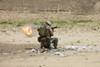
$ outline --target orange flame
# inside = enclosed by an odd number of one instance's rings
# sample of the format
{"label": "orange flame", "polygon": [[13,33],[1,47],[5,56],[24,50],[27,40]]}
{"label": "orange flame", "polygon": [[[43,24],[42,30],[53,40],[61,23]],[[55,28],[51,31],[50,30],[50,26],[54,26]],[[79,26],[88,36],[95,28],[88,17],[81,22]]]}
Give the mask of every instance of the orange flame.
{"label": "orange flame", "polygon": [[31,36],[33,32],[32,28],[29,26],[23,26],[22,29],[24,33],[28,36]]}

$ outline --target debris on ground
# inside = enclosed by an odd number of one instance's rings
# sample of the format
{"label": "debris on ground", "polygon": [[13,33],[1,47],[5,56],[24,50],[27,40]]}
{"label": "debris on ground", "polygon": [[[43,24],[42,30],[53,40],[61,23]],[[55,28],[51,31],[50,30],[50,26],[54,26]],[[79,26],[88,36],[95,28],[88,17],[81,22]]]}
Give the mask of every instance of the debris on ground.
{"label": "debris on ground", "polygon": [[32,49],[31,52],[38,52],[34,49]]}
{"label": "debris on ground", "polygon": [[8,53],[3,53],[4,55],[8,55]]}
{"label": "debris on ground", "polygon": [[[38,54],[39,53],[48,53],[53,55],[51,56],[57,56],[64,57],[68,55],[63,54],[63,52],[70,51],[83,51],[81,50],[93,51],[93,50],[100,51],[100,48],[93,47],[81,46],[61,46],[60,48],[56,49],[51,49],[51,50],[44,48],[40,49],[36,49],[26,50],[24,51],[27,53],[33,52]],[[30,54],[30,56],[31,56],[31,55]]]}
{"label": "debris on ground", "polygon": [[64,53],[58,52],[56,52],[52,55],[56,56],[65,57],[67,55],[62,54]]}

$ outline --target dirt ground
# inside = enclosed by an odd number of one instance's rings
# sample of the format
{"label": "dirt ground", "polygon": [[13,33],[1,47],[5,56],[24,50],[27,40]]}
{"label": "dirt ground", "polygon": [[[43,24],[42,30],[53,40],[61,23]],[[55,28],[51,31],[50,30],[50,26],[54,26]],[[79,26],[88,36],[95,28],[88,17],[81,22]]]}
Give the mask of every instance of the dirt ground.
{"label": "dirt ground", "polygon": [[[12,27],[8,26],[6,27],[8,28],[4,29],[1,26],[0,28],[1,32],[0,30],[0,67],[81,67],[79,66],[86,67],[100,67],[100,51],[95,51],[97,50],[90,51],[86,50],[78,51],[70,50],[62,52],[62,53],[67,56],[54,56],[53,53],[39,53],[31,52],[31,50],[32,48],[37,49],[39,49],[40,46],[37,40],[38,35],[36,34],[35,36],[31,37],[27,37],[22,31],[20,27]],[[100,47],[100,33],[99,29],[98,31],[91,30],[89,31],[77,30],[79,29],[71,30],[61,29],[63,28],[55,30],[55,36],[53,37],[58,37],[59,41],[59,43],[58,48],[62,46],[74,45],[75,46],[79,45],[81,46],[85,46]],[[5,33],[3,30],[7,30],[6,31]],[[15,29],[16,31],[16,32],[14,31]]]}
{"label": "dirt ground", "polygon": [[84,28],[76,27],[71,30],[67,28],[60,28],[55,30],[54,37],[57,37],[59,40],[58,48],[60,48],[64,46],[70,46],[68,45],[75,46],[83,46],[90,47],[99,48],[99,52],[98,50],[80,50],[82,51],[76,50],[68,50],[60,52],[63,56],[55,55],[54,56],[55,52],[50,53],[50,52],[39,53],[33,52],[32,53],[32,49],[38,49],[40,48],[40,44],[37,40],[38,36],[37,32],[35,32],[33,37],[27,37],[23,32],[21,28],[22,27],[16,27],[8,25],[4,25],[0,24],[0,67],[100,67],[100,0],[77,0],[29,0],[12,0],[14,1],[8,0],[0,0],[0,22],[6,22],[26,21],[49,21],[47,20],[54,21],[68,21],[85,20],[89,20],[96,21],[97,24],[96,25],[94,21],[92,26],[91,22],[86,28],[84,24],[83,27]]}

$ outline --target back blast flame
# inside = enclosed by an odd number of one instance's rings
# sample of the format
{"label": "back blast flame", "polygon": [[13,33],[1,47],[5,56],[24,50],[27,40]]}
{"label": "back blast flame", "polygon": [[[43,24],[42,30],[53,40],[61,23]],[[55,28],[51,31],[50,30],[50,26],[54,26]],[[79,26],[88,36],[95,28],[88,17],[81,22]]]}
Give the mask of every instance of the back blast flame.
{"label": "back blast flame", "polygon": [[22,25],[22,29],[26,36],[31,37],[35,34],[36,34],[37,28],[37,27],[33,25],[28,24],[23,26]]}

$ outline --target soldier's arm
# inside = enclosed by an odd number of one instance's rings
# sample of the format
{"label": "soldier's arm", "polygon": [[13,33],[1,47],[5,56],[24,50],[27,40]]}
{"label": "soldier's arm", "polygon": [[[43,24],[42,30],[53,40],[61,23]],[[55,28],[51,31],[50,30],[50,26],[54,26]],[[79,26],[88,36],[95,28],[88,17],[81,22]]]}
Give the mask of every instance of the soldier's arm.
{"label": "soldier's arm", "polygon": [[49,30],[51,36],[55,35],[53,33],[53,29],[52,31],[51,27],[46,28]]}
{"label": "soldier's arm", "polygon": [[49,29],[51,36],[55,35],[53,33],[53,31],[50,27],[50,31]]}

